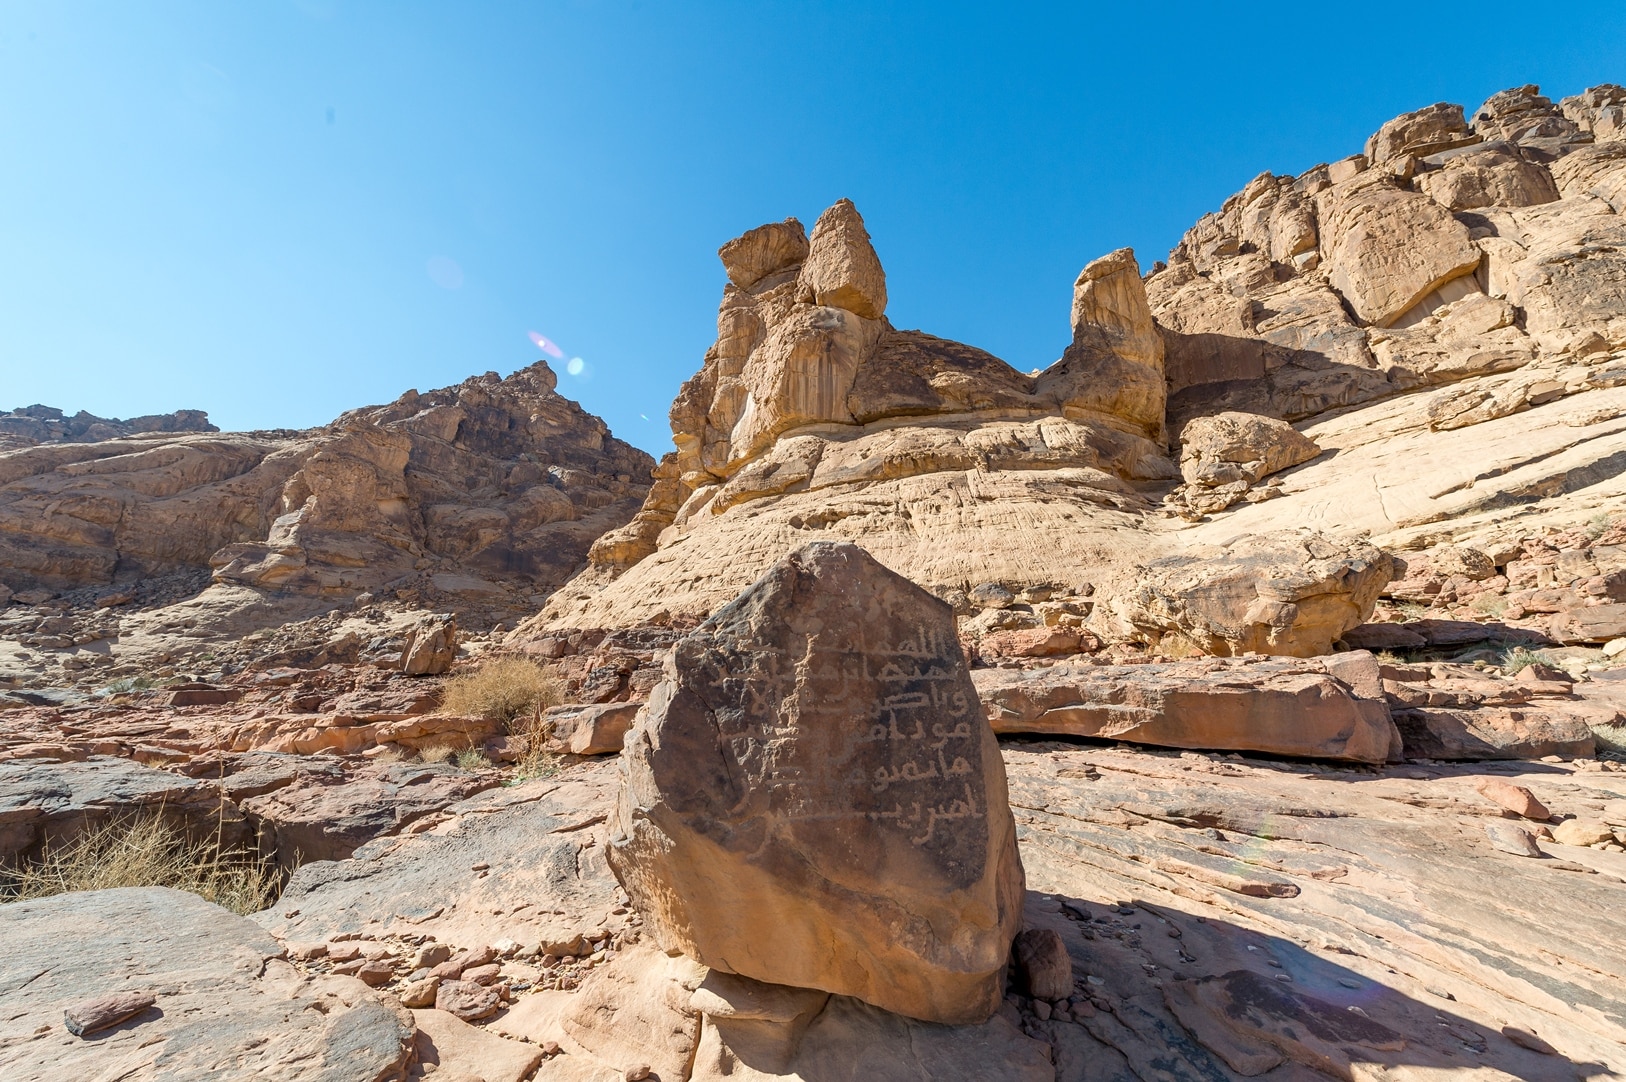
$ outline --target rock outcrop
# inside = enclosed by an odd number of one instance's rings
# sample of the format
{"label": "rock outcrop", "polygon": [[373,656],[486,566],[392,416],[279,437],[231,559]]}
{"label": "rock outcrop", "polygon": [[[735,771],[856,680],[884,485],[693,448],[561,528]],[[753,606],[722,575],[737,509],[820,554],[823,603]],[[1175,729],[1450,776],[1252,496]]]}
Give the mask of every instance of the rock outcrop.
{"label": "rock outcrop", "polygon": [[94,443],[146,433],[210,433],[220,431],[208,421],[207,413],[199,410],[181,410],[166,414],[137,416],[126,420],[98,417],[83,410],[69,417],[60,409],[36,404],[0,414],[0,452],[46,443]]}
{"label": "rock outcrop", "polygon": [[[17,1082],[100,1076],[194,1080],[259,1075],[303,1082],[346,1082],[403,1076],[412,1054],[414,1026],[410,1013],[351,976],[305,977],[286,958],[283,946],[252,922],[186,893],[160,888],[127,888],[74,893],[0,905],[0,929],[7,945],[0,967],[8,1008],[0,1027],[0,1074]],[[95,996],[128,991],[144,991],[155,1005],[100,1033],[75,1036],[64,1024],[64,1010]]]}
{"label": "rock outcrop", "polygon": [[[628,520],[645,494],[652,462],[647,455],[611,437],[602,422],[556,393],[553,373],[541,362],[501,380],[493,373],[429,393],[409,392],[390,405],[351,411],[324,428],[300,432],[169,432],[161,427],[130,435],[102,435],[97,442],[46,442],[0,454],[0,590],[36,601],[62,597],[60,608],[92,610],[105,625],[93,637],[113,648],[87,652],[81,661],[97,667],[126,654],[177,652],[152,642],[165,627],[185,625],[188,648],[230,639],[360,599],[405,607],[453,606],[479,628],[529,611],[583,566],[593,539]],[[154,583],[186,581],[176,598],[146,598]]]}
{"label": "rock outcrop", "polygon": [[[1171,527],[1153,508],[1178,471],[1167,455],[1165,346],[1130,249],[1089,262],[1075,282],[1071,343],[1054,365],[1026,376],[982,350],[889,325],[880,266],[857,212],[845,201],[828,210],[807,240],[794,219],[761,227],[722,247],[727,278],[716,343],[672,407],[675,453],[662,460],[648,499],[629,525],[597,541],[591,568],[556,596],[516,642],[559,627],[611,627],[707,615],[786,552],[816,538],[852,540],[898,573],[939,592],[967,591],[985,582],[1027,586],[1087,583],[1099,601],[1131,598],[1145,581],[1144,564],[1183,547],[1162,537]],[[1355,617],[1334,631],[1294,626],[1291,608],[1273,610],[1288,619],[1275,633],[1228,636],[1231,623],[1208,621],[1206,635],[1226,653],[1283,646],[1284,653],[1321,647],[1371,612],[1368,591],[1343,597]],[[1303,438],[1276,432],[1256,457],[1236,460],[1257,478],[1303,459]],[[1303,547],[1289,539],[1268,560],[1275,566],[1303,559]],[[1363,562],[1367,552],[1336,537],[1316,541]],[[1097,641],[1122,635],[1124,623],[1090,628]],[[1153,639],[1186,626],[1173,622],[1150,631]]]}
{"label": "rock outcrop", "polygon": [[1022,880],[997,744],[981,714],[948,606],[883,567],[854,545],[815,543],[792,554],[675,647],[666,674],[631,732],[622,758],[627,784],[611,826],[610,863],[659,942],[713,968],[763,981],[851,996],[909,1017],[947,1023],[982,1023],[999,1006],[1005,962],[1020,919]]}

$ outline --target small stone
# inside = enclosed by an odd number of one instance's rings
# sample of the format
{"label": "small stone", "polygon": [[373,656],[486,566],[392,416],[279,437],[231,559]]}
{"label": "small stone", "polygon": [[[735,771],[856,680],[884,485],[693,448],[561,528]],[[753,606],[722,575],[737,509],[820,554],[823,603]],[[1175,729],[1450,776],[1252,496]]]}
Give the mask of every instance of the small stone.
{"label": "small stone", "polygon": [[1599,842],[1614,841],[1613,832],[1607,825],[1598,820],[1580,819],[1570,819],[1555,825],[1552,829],[1554,840],[1562,844],[1576,846],[1590,846]]}
{"label": "small stone", "polygon": [[550,1058],[559,1054],[561,1047],[557,1042],[549,1040],[542,1043],[540,1047],[544,1055]]}
{"label": "small stone", "polygon": [[329,960],[335,963],[346,963],[361,957],[361,949],[359,945],[350,943],[332,944],[327,947],[326,956]]}
{"label": "small stone", "polygon": [[1032,1010],[1036,1017],[1041,1021],[1046,1021],[1050,1019],[1052,1012],[1050,1005],[1042,999],[1036,999],[1033,1003]]}
{"label": "small stone", "polygon": [[1040,999],[1056,1000],[1064,998],[1073,987],[1072,963],[1061,936],[1052,929],[1027,929],[1016,937],[1013,948],[1021,978],[1029,994]]}
{"label": "small stone", "polygon": [[1551,813],[1533,794],[1529,789],[1496,777],[1482,777],[1475,782],[1475,789],[1487,799],[1527,819],[1542,820],[1550,818]]}
{"label": "small stone", "polygon": [[435,1008],[451,1014],[466,1022],[473,1022],[489,1017],[501,1008],[501,997],[495,989],[468,982],[458,981],[445,981],[436,989]]}
{"label": "small stone", "polygon": [[1512,1026],[1504,1026],[1501,1031],[1506,1038],[1523,1048],[1546,1055],[1558,1055],[1557,1050],[1534,1033]]}
{"label": "small stone", "polygon": [[1359,990],[1362,986],[1359,982],[1348,978],[1339,978],[1337,983],[1346,988]]}
{"label": "small stone", "polygon": [[449,960],[452,956],[452,951],[450,945],[438,943],[427,943],[417,949],[413,956],[411,965],[413,969],[431,969]]}
{"label": "small stone", "polygon": [[382,959],[365,962],[354,975],[370,987],[379,987],[387,983],[394,977],[394,967],[389,961]]}
{"label": "small stone", "polygon": [[482,985],[488,985],[494,982],[500,974],[501,968],[500,964],[489,964],[481,966],[472,967],[464,971],[461,980]]}
{"label": "small stone", "polygon": [[321,942],[314,943],[291,943],[287,945],[289,956],[299,961],[312,961],[325,957],[328,953],[328,944]]}
{"label": "small stone", "polygon": [[433,1007],[436,1002],[436,994],[441,982],[439,978],[427,977],[409,983],[399,994],[399,998],[404,1006],[410,1009],[423,1009]]}
{"label": "small stone", "polygon": [[157,1000],[151,993],[138,991],[126,991],[82,1002],[67,1009],[64,1014],[65,1027],[75,1036],[87,1036],[118,1024],[153,1006]]}
{"label": "small stone", "polygon": [[1533,836],[1527,831],[1512,823],[1501,821],[1486,824],[1484,830],[1493,848],[1499,851],[1518,856],[1540,858],[1543,854]]}
{"label": "small stone", "polygon": [[641,1082],[646,1079],[650,1078],[652,1069],[647,1065],[640,1064],[626,1069],[623,1074],[623,1079],[627,1082]]}

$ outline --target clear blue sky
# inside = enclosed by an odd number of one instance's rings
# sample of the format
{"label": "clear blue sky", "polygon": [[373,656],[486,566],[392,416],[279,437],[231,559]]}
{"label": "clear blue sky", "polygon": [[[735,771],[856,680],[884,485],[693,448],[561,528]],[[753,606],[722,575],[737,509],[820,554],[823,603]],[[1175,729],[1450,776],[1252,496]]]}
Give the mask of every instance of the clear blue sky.
{"label": "clear blue sky", "polygon": [[715,248],[748,227],[794,214],[809,224],[829,202],[850,196],[865,216],[888,274],[892,322],[981,345],[1023,369],[1049,364],[1065,345],[1071,281],[1084,261],[1127,244],[1149,265],[1196,219],[1263,169],[1290,173],[1355,151],[1381,120],[1444,98],[1472,107],[1498,88],[1536,81],[1555,99],[1600,82],[1626,82],[1626,22],[1604,4],[1551,17],[1525,4],[1478,3],[1461,15],[1409,4],[1083,4],[841,3],[471,2],[0,0],[0,409],[36,402],[118,416],[202,407],[224,428],[312,426],[349,408],[535,361],[534,330],[585,362],[560,388],[651,452],[669,448],[667,407],[712,340],[723,277]]}

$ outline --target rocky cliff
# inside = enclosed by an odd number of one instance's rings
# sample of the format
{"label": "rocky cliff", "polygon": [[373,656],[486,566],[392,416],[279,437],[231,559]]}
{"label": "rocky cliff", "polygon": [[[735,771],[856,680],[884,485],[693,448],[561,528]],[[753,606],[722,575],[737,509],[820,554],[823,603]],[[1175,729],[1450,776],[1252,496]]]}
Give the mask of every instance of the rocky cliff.
{"label": "rocky cliff", "polygon": [[1353,156],[1285,178],[1265,173],[1198,223],[1144,279],[1128,249],[1089,262],[1075,284],[1072,345],[1048,368],[1026,375],[981,350],[887,323],[884,273],[855,208],[843,201],[822,215],[809,238],[794,219],[752,230],[719,251],[727,274],[717,341],[671,411],[677,452],[661,462],[649,498],[632,522],[594,545],[591,569],[554,597],[536,625],[614,626],[711,611],[784,551],[817,536],[856,540],[892,567],[948,597],[984,584],[1072,599],[1096,637],[1218,652],[1319,653],[1367,617],[1395,567],[1381,551],[1583,521],[1622,496],[1622,407],[1626,398],[1626,147],[1621,120],[1626,90],[1604,85],[1555,105],[1530,86],[1502,92],[1471,113],[1444,103],[1389,121]]}
{"label": "rocky cliff", "polygon": [[67,624],[46,638],[129,646],[143,634],[171,624],[194,640],[235,636],[361,599],[456,609],[475,624],[531,610],[583,565],[593,539],[628,520],[646,493],[652,459],[609,435],[605,424],[556,392],[553,372],[540,362],[503,379],[492,373],[423,394],[411,390],[391,404],[350,411],[322,428],[293,432],[142,431],[111,435],[88,429],[73,443],[54,439],[0,454],[0,593],[37,603],[55,596]]}

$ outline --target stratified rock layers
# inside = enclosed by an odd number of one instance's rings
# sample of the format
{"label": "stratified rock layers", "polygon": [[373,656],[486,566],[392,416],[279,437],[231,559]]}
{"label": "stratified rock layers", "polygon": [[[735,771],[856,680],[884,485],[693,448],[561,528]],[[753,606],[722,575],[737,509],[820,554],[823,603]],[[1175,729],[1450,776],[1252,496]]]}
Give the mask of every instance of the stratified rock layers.
{"label": "stratified rock layers", "polygon": [[666,675],[627,739],[625,792],[611,825],[611,864],[660,942],[712,967],[768,982],[846,994],[910,1017],[950,1023],[983,1022],[1001,1002],[1003,968],[1020,920],[1023,879],[997,742],[981,714],[948,607],[850,545],[821,543],[794,552],[674,649]]}

